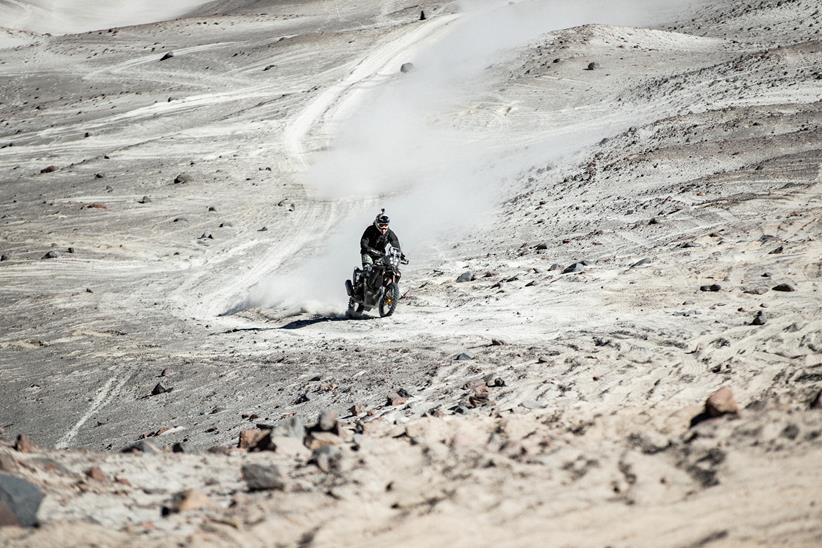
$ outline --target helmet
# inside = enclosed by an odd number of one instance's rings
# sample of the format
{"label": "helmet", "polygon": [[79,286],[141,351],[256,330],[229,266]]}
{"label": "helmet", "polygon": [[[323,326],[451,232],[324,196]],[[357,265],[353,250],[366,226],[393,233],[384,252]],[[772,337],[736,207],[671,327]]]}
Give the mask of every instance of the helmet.
{"label": "helmet", "polygon": [[374,224],[379,229],[381,225],[386,226],[390,223],[389,217],[384,213],[385,209],[382,209],[380,214],[377,215],[375,219]]}

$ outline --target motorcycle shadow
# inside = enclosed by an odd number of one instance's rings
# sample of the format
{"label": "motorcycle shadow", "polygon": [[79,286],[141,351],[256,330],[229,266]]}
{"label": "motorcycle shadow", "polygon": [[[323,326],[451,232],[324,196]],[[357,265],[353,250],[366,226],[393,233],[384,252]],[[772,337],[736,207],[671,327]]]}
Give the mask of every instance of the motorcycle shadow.
{"label": "motorcycle shadow", "polygon": [[330,315],[318,315],[311,318],[292,321],[278,328],[280,329],[293,330],[308,327],[318,323],[327,322],[367,320],[374,319],[376,318],[365,314],[354,317],[349,317],[345,314],[332,314]]}

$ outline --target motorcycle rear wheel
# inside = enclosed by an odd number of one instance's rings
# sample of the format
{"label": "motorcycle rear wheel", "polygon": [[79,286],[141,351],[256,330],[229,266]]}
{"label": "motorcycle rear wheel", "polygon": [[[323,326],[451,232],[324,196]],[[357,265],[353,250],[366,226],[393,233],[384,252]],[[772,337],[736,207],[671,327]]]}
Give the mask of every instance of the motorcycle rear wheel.
{"label": "motorcycle rear wheel", "polygon": [[394,283],[390,283],[385,289],[383,296],[379,304],[379,312],[381,317],[391,316],[395,310],[400,296],[398,284]]}

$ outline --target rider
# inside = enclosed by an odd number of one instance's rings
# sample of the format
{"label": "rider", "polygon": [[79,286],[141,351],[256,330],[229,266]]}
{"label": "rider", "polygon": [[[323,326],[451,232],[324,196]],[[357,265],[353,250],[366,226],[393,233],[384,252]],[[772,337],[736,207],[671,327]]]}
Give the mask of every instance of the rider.
{"label": "rider", "polygon": [[373,264],[374,259],[383,256],[386,244],[388,244],[397,249],[401,249],[399,241],[396,235],[389,227],[390,220],[383,210],[376,217],[374,223],[366,228],[361,238],[360,244],[362,264],[365,270],[369,270]]}

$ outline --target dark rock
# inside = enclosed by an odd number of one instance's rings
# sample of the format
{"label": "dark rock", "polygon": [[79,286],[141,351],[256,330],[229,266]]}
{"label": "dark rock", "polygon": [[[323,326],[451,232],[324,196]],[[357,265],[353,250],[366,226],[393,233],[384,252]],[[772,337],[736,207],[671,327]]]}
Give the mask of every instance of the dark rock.
{"label": "dark rock", "polygon": [[810,409],[822,409],[822,390],[819,390],[816,394],[811,401],[809,405]]}
{"label": "dark rock", "polygon": [[535,250],[539,251],[548,249],[548,244],[546,243],[540,243],[535,246],[534,247]]}
{"label": "dark rock", "polygon": [[293,403],[298,405],[299,404],[306,403],[311,400],[310,399],[306,393],[305,393],[298,395],[295,399]]}
{"label": "dark rock", "polygon": [[51,259],[58,258],[61,256],[60,255],[59,251],[55,250],[51,250],[42,256],[42,259]]}
{"label": "dark rock", "polygon": [[96,179],[101,179],[105,177],[105,175],[101,173],[96,173],[95,176]]}
{"label": "dark rock", "polygon": [[463,273],[456,279],[456,282],[461,283],[473,281],[475,277],[473,273],[469,271],[467,271]]}
{"label": "dark rock", "polygon": [[190,174],[186,173],[181,173],[176,176],[174,180],[174,184],[181,184],[190,183],[193,179],[193,178]]}
{"label": "dark rock", "polygon": [[0,254],[0,262],[8,261],[9,260],[9,256],[5,254]]}
{"label": "dark rock", "polygon": [[648,225],[656,225],[660,224],[657,218],[652,218],[648,221]]}
{"label": "dark rock", "polygon": [[75,249],[72,247],[68,247],[66,251],[66,252],[70,254],[74,254],[75,253]]}
{"label": "dark rock", "polygon": [[562,274],[572,273],[576,273],[584,271],[585,267],[584,262],[575,262],[565,268],[562,272]]}
{"label": "dark rock", "polygon": [[594,62],[589,62],[585,70],[592,71],[596,69],[600,68],[600,65],[598,63]]}
{"label": "dark rock", "polygon": [[40,170],[41,175],[42,174],[51,173],[57,171],[57,167],[53,165],[50,165]]}
{"label": "dark rock", "polygon": [[19,452],[24,453],[32,453],[37,451],[37,447],[30,438],[27,434],[22,433],[18,435],[18,436],[14,445],[14,449]]}
{"label": "dark rock", "polygon": [[272,64],[268,64],[263,70],[263,71],[267,71],[271,70],[271,69],[276,67],[276,65]]}
{"label": "dark rock", "polygon": [[166,53],[160,58],[160,61],[164,61],[170,59],[174,57],[174,53],[171,51],[170,51]]}
{"label": "dark rock", "polygon": [[721,290],[721,286],[718,284],[712,284],[710,285],[706,285],[700,286],[700,291],[705,292],[717,292]]}
{"label": "dark rock", "polygon": [[148,196],[143,196],[139,201],[138,199],[138,203],[143,204],[151,203],[152,201],[150,197]]}
{"label": "dark rock", "polygon": [[166,368],[162,370],[159,376],[162,377],[170,377],[172,374],[173,376],[173,371],[171,369],[167,368]]}
{"label": "dark rock", "polygon": [[758,326],[765,325],[767,321],[767,319],[763,311],[758,311],[751,323],[751,325]]}
{"label": "dark rock", "polygon": [[171,446],[172,453],[185,453],[185,447],[183,443],[181,442],[176,442]]}
{"label": "dark rock", "polygon": [[38,525],[37,513],[44,496],[41,490],[35,485],[21,478],[6,474],[0,473],[0,527],[8,526],[31,527]]}
{"label": "dark rock", "polygon": [[415,66],[411,63],[410,62],[406,62],[401,65],[400,70],[403,73],[408,73],[414,70]]}
{"label": "dark rock", "polygon": [[795,292],[796,288],[792,285],[787,283],[782,283],[773,287],[772,290],[782,292]]}
{"label": "dark rock", "polygon": [[349,409],[350,414],[353,415],[357,416],[361,415],[365,413],[366,409],[365,405],[364,405],[360,403],[354,403]]}
{"label": "dark rock", "polygon": [[241,471],[241,475],[247,486],[249,491],[258,491],[275,490],[282,491],[286,488],[281,471],[277,466],[273,465],[247,464],[242,466]]}
{"label": "dark rock", "polygon": [[208,212],[215,212],[217,211],[215,207],[213,206],[209,206],[208,208]]}
{"label": "dark rock", "polygon": [[794,424],[787,424],[780,434],[787,439],[791,440],[795,440],[798,436],[800,432],[799,427]]}
{"label": "dark rock", "polygon": [[145,440],[140,440],[128,446],[121,450],[121,453],[135,453],[158,454],[162,452],[157,446],[150,442]]}
{"label": "dark rock", "polygon": [[457,354],[454,358],[454,360],[458,361],[471,360],[475,359],[470,354],[464,352]]}
{"label": "dark rock", "polygon": [[496,377],[487,381],[486,380],[486,385],[490,387],[505,387],[506,385],[505,381],[502,378]]}
{"label": "dark rock", "polygon": [[426,16],[424,10],[421,10],[420,13],[419,20],[422,21],[426,20]]}
{"label": "dark rock", "polygon": [[505,340],[493,338],[491,340],[491,346],[502,346],[507,344]]}
{"label": "dark rock", "polygon": [[550,271],[554,271],[561,270],[563,269],[562,265],[561,265],[557,263],[553,263],[548,269]]}
{"label": "dark rock", "polygon": [[651,260],[648,258],[644,258],[630,265],[630,268],[635,268],[646,265],[651,263]]}
{"label": "dark rock", "polygon": [[150,394],[156,396],[167,392],[171,392],[174,388],[168,388],[159,383],[158,382],[152,390]]}
{"label": "dark rock", "polygon": [[779,254],[783,253],[784,249],[784,247],[783,246],[779,246],[773,250],[768,253],[771,254]]}

